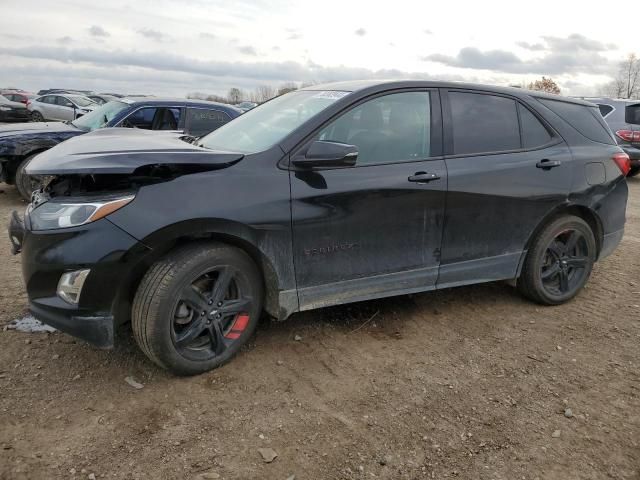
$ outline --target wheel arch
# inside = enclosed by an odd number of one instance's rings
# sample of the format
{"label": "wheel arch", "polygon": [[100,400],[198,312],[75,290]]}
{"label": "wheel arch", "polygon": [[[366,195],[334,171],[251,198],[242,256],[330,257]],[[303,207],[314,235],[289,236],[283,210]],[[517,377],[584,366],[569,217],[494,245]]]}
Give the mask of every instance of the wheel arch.
{"label": "wheel arch", "polygon": [[596,243],[596,258],[598,258],[602,249],[604,234],[602,222],[597,213],[590,207],[580,204],[564,204],[558,206],[548,213],[538,224],[529,236],[519,263],[517,275],[519,277],[528,251],[534,240],[542,229],[561,216],[570,215],[576,216],[584,220],[589,226],[593,232]]}
{"label": "wheel arch", "polygon": [[279,294],[282,282],[276,270],[273,260],[260,248],[255,240],[255,234],[249,227],[236,224],[230,227],[229,222],[194,220],[176,224],[166,227],[142,240],[143,244],[149,248],[149,253],[133,267],[128,277],[121,283],[114,301],[114,313],[117,323],[123,323],[129,318],[132,302],[138,287],[145,274],[154,263],[169,252],[183,245],[199,241],[216,242],[228,245],[242,250],[253,260],[260,272],[264,288],[264,310],[269,314],[277,318],[282,317]]}

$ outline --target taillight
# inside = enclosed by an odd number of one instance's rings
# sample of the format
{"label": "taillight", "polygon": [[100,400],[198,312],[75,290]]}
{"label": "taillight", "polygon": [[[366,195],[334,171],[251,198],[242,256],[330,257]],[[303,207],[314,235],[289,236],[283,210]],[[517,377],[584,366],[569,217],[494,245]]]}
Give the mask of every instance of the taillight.
{"label": "taillight", "polygon": [[630,157],[625,153],[615,153],[612,158],[624,176],[627,175],[631,168]]}
{"label": "taillight", "polygon": [[624,130],[618,130],[617,132],[616,130],[616,135],[623,140],[633,143],[638,142],[640,142],[640,131]]}
{"label": "taillight", "polygon": [[30,99],[27,99],[25,103],[26,106],[28,106],[32,103]]}

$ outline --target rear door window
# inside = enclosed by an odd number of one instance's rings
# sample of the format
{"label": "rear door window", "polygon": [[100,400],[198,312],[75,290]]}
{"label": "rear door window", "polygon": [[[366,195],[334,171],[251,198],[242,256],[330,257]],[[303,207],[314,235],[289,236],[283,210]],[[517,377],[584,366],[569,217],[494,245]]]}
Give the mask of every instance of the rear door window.
{"label": "rear door window", "polygon": [[543,98],[538,98],[539,101],[560,117],[586,138],[596,142],[608,144],[616,144],[599,111],[596,107]]}
{"label": "rear door window", "polygon": [[232,119],[224,112],[217,110],[198,108],[187,108],[186,117],[186,128],[185,132],[193,136],[198,137],[205,135],[215,130],[221,126],[227,123]]}
{"label": "rear door window", "polygon": [[548,130],[532,112],[521,104],[518,104],[520,118],[522,139],[522,147],[526,149],[536,148],[547,144],[552,141],[552,136]]}
{"label": "rear door window", "polygon": [[450,91],[448,95],[451,108],[453,137],[453,153],[457,155],[488,153],[521,149],[521,145],[516,100],[504,97],[485,94]]}

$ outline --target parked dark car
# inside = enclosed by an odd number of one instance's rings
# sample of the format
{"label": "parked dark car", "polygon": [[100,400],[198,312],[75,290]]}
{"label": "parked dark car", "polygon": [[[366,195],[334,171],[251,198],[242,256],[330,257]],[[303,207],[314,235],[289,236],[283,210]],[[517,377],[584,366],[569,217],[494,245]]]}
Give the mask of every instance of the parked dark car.
{"label": "parked dark car", "polygon": [[67,139],[104,127],[129,127],[141,129],[174,131],[197,137],[208,133],[241,114],[239,110],[227,105],[210,102],[180,99],[136,98],[128,98],[109,102],[89,114],[70,122],[35,123],[0,126],[0,180],[10,184],[15,183],[23,198],[29,199],[32,191],[37,187],[37,181],[24,174],[24,169],[31,158]]}
{"label": "parked dark car", "polygon": [[11,101],[21,103],[25,105],[31,100],[36,99],[37,95],[22,91],[12,90],[1,90],[0,95]]}
{"label": "parked dark car", "polygon": [[19,102],[13,101],[2,95],[0,95],[0,122],[10,122],[17,121],[24,122],[29,120],[29,112],[24,104]]}
{"label": "parked dark car", "polygon": [[9,232],[16,252],[22,251],[23,272],[32,313],[44,322],[101,347],[113,347],[115,327],[131,319],[134,337],[151,361],[178,374],[196,374],[226,363],[252,335],[262,311],[283,320],[295,312],[350,302],[497,280],[513,280],[524,296],[547,306],[570,301],[588,281],[594,262],[612,253],[624,233],[628,162],[594,104],[537,92],[456,83],[402,81],[394,82],[347,82],[303,89],[272,99],[192,144],[171,137],[133,131],[118,138],[105,129],[70,140],[36,157],[27,168],[30,174],[51,176],[22,219],[14,213]]}
{"label": "parked dark car", "polygon": [[634,176],[640,173],[640,100],[626,100],[607,98],[593,98],[585,98],[591,102],[597,104],[603,117],[615,135],[617,142],[625,152],[629,155],[631,162],[631,168],[627,176]]}

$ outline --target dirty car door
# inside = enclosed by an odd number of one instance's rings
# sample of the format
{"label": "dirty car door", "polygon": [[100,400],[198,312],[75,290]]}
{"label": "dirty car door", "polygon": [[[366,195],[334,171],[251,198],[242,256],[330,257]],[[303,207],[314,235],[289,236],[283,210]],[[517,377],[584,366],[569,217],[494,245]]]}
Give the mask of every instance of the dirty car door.
{"label": "dirty car door", "polygon": [[294,254],[298,292],[301,310],[327,305],[429,289],[434,286],[437,277],[447,181],[445,164],[441,156],[441,119],[438,92],[424,89],[381,95],[360,103],[322,127],[313,138],[291,156],[291,161],[304,156],[313,141],[336,142],[357,146],[358,154],[355,166],[344,168],[327,168],[311,170],[292,168],[291,183]]}
{"label": "dirty car door", "polygon": [[534,110],[512,97],[474,91],[451,90],[443,95],[443,110],[445,114],[445,149],[448,178],[447,208],[438,288],[485,281],[515,278],[528,239],[534,229],[553,208],[565,201],[572,182],[572,155],[566,144]]}

